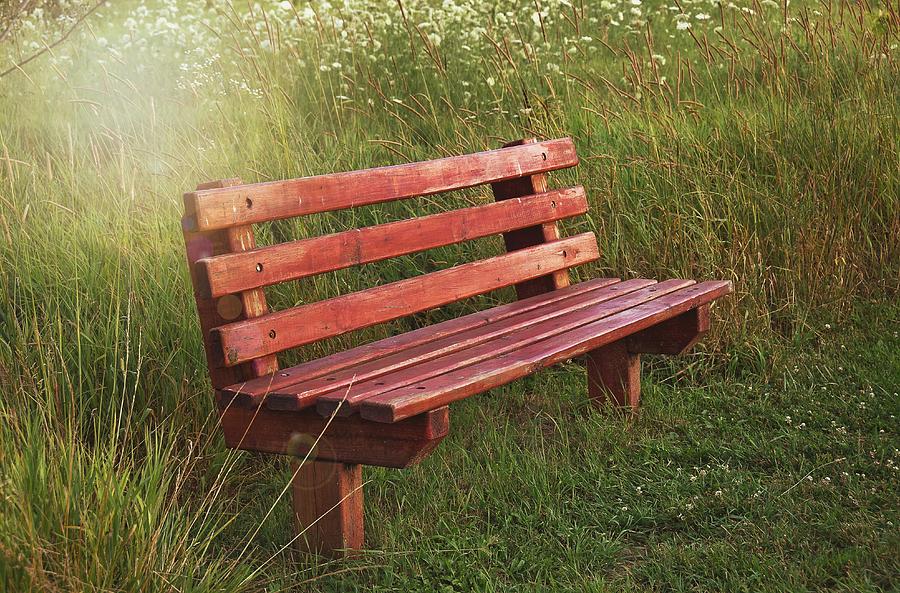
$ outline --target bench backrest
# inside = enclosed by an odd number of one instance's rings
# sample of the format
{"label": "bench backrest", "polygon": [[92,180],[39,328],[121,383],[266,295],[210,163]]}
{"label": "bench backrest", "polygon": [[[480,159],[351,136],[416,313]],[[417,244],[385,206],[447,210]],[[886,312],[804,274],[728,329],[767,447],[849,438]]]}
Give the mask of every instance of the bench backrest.
{"label": "bench backrest", "polygon": [[[548,191],[544,173],[573,166],[578,162],[573,142],[567,138],[548,141],[520,141],[495,150],[416,163],[267,183],[243,184],[234,179],[202,185],[186,196],[183,226],[189,262],[213,386],[218,388],[277,370],[278,352],[429,309],[515,284],[520,298],[568,285],[568,268],[598,258],[597,244],[592,232],[560,239],[555,221],[587,212],[588,205],[581,186]],[[500,233],[504,234],[508,253],[308,304],[269,313],[263,290],[266,286]],[[255,244],[252,224],[468,188],[491,183],[496,202],[488,204],[258,248]]]}

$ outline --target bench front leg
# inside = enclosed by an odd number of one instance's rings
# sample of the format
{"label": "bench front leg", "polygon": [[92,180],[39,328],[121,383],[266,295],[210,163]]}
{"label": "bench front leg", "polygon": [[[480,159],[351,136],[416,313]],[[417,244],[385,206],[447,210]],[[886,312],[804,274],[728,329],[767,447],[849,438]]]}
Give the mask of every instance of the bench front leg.
{"label": "bench front leg", "polygon": [[333,557],[345,556],[364,547],[364,523],[362,465],[307,460],[302,466],[298,460],[292,463],[294,478],[292,486],[293,508],[298,535],[297,546],[304,551]]}
{"label": "bench front leg", "polygon": [[600,410],[610,406],[638,411],[640,398],[640,354],[630,352],[626,340],[620,340],[586,353],[585,357],[588,382],[588,394],[593,405]]}

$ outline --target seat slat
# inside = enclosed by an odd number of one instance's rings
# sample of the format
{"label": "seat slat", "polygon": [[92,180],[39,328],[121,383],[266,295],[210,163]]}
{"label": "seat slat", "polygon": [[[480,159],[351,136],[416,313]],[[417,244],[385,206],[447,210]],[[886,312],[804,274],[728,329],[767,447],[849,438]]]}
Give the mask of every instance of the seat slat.
{"label": "seat slat", "polygon": [[726,281],[712,281],[697,284],[575,329],[456,371],[444,374],[366,399],[359,405],[359,413],[365,419],[381,422],[395,422],[408,417],[493,388],[507,383],[551,365],[595,349],[711,301],[731,292],[731,283]]}
{"label": "seat slat", "polygon": [[[558,317],[548,317],[523,326],[504,334],[497,332],[485,342],[449,353],[439,357],[406,367],[382,376],[354,383],[348,388],[340,388],[320,396],[317,401],[317,410],[326,417],[339,407],[344,414],[352,413],[353,408],[372,397],[392,390],[466,367],[481,361],[495,358],[505,353],[516,351],[532,343],[573,330],[584,325],[629,309],[695,283],[690,280],[668,280],[629,292],[618,298],[602,299],[585,307],[573,309]],[[614,291],[610,297],[616,296]],[[326,381],[331,375],[324,377]]]}
{"label": "seat slat", "polygon": [[228,254],[198,261],[199,273],[206,281],[210,295],[216,297],[313,275],[488,236],[503,232],[587,213],[588,206],[583,187],[577,186],[494,203],[275,245],[234,254]]}
{"label": "seat slat", "polygon": [[229,386],[219,391],[225,401],[243,404],[255,404],[265,399],[267,395],[297,383],[308,380],[349,367],[361,364],[410,348],[517,315],[620,282],[618,278],[597,278],[559,290],[516,301],[403,333],[303,363],[266,376]]}
{"label": "seat slat", "polygon": [[346,395],[348,404],[352,405],[370,394],[370,386],[380,391],[379,384],[384,385],[378,378],[382,375],[390,373],[484,343],[519,329],[552,319],[628,293],[654,283],[650,280],[632,280],[578,295],[537,308],[527,312],[480,326],[417,346],[399,351],[384,357],[305,381],[271,392],[267,401],[268,407],[279,409],[301,409],[313,404],[324,393],[333,406],[319,409],[328,416]]}
{"label": "seat slat", "polygon": [[597,259],[599,255],[595,237],[589,232],[537,246],[356,292],[240,322],[223,325],[213,330],[213,336],[221,346],[224,365],[231,366],[260,357],[447,304],[453,302]]}
{"label": "seat slat", "polygon": [[578,163],[575,147],[571,138],[559,139],[421,162],[288,180],[244,185],[231,188],[211,189],[185,194],[186,217],[183,222],[187,230],[209,230],[268,221],[456,190],[574,166]]}

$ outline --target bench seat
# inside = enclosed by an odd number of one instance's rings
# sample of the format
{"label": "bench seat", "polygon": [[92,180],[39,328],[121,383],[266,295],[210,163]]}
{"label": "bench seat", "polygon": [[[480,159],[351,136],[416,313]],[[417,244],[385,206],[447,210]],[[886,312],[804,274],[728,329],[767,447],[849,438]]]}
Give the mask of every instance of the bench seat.
{"label": "bench seat", "polygon": [[730,283],[723,281],[696,283],[690,280],[669,280],[658,283],[652,280],[600,278],[401,334],[224,388],[221,395],[230,400],[257,403],[276,410],[301,410],[315,405],[322,416],[359,414],[363,419],[393,423],[509,382],[566,359],[581,355],[703,306],[730,291]]}

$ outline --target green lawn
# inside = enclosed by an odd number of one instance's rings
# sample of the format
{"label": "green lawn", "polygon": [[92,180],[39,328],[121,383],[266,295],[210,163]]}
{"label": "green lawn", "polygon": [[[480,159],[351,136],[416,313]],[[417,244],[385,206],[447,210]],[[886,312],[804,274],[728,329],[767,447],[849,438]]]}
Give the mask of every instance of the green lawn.
{"label": "green lawn", "polygon": [[[100,8],[48,51],[92,2],[34,3],[40,10],[9,21],[10,7],[0,7],[0,70],[0,126],[0,591],[279,591],[283,590],[890,591],[900,582],[900,439],[896,417],[900,412],[900,13],[895,3],[582,1],[272,2],[125,0]],[[577,170],[551,175],[552,185],[584,184],[592,213],[564,225],[566,233],[596,231],[601,261],[576,270],[574,276],[723,278],[734,281],[735,293],[713,308],[713,332],[695,352],[679,358],[645,357],[643,413],[635,420],[596,413],[586,402],[584,370],[573,362],[452,406],[450,436],[419,466],[403,471],[366,468],[367,552],[352,560],[329,562],[292,551],[287,460],[227,450],[218,434],[179,229],[182,193],[211,178],[240,176],[249,183],[466,153],[529,136],[573,136],[582,160]],[[315,300],[501,252],[496,238],[449,247],[279,286],[267,294],[274,309]],[[481,189],[286,221],[257,234],[263,244],[490,201]],[[309,347],[281,359],[287,364],[510,299],[509,290]]]}

